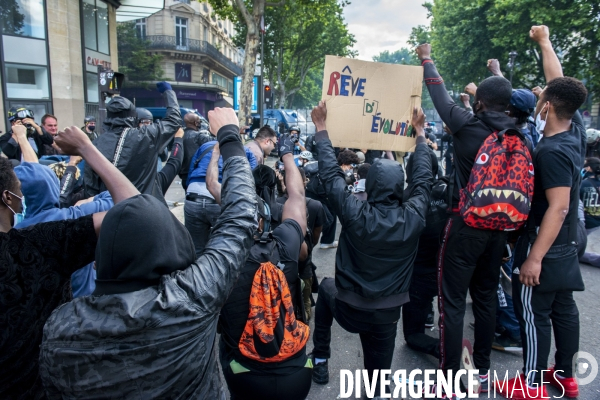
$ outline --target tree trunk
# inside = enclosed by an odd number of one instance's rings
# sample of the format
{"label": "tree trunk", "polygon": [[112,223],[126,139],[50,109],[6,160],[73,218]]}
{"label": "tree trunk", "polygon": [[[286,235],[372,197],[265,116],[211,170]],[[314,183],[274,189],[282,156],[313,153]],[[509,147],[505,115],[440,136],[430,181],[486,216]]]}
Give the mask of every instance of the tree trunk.
{"label": "tree trunk", "polygon": [[253,84],[257,54],[260,43],[257,26],[254,26],[252,30],[249,25],[245,48],[245,56],[243,66],[242,78],[239,97],[240,96],[238,116],[241,124],[245,126],[247,117],[251,115]]}

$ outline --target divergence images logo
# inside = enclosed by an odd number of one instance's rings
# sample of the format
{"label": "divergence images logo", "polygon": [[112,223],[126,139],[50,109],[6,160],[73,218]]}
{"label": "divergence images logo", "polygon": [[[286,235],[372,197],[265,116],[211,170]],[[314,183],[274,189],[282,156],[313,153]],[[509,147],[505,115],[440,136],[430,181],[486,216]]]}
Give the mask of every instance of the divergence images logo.
{"label": "divergence images logo", "polygon": [[598,363],[594,356],[587,352],[579,351],[573,358],[572,363],[573,373],[577,380],[580,386],[586,385],[594,381],[597,376],[598,372]]}

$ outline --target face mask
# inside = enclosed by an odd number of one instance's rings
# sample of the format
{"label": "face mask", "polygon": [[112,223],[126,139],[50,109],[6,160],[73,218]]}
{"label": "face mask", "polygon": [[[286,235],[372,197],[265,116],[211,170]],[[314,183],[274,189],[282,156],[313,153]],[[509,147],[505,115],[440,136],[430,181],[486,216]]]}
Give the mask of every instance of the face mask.
{"label": "face mask", "polygon": [[26,210],[25,197],[23,196],[21,197],[9,191],[8,192],[10,193],[14,196],[20,199],[22,204],[22,209],[21,213],[17,213],[9,206],[3,201],[8,208],[13,212],[13,227],[20,223],[24,220],[26,214]]}
{"label": "face mask", "polygon": [[545,129],[546,124],[546,120],[542,120],[541,117],[541,115],[543,111],[543,108],[537,115],[535,119],[536,129],[540,134],[543,134]]}
{"label": "face mask", "polygon": [[95,128],[96,126],[94,125],[89,125],[88,128],[88,130],[93,132],[94,130],[95,132]]}

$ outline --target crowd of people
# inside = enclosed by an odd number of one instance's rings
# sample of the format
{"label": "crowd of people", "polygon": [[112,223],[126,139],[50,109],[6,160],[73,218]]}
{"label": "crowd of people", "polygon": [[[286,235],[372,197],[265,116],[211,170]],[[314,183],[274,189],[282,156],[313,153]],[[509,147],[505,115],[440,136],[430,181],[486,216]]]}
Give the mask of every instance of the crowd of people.
{"label": "crowd of people", "polygon": [[[266,124],[246,143],[233,109],[218,108],[208,112],[209,127],[193,112],[182,117],[175,93],[167,81],[156,84],[166,103],[166,114],[160,121],[122,96],[112,97],[101,134],[97,134],[95,117],[85,117],[84,126],[60,129],[56,116],[44,115],[38,126],[30,109],[10,109],[11,131],[0,137],[0,215],[1,281],[0,397],[9,399],[76,398],[165,398],[224,399],[226,386],[231,399],[306,399],[313,383],[328,384],[333,320],[350,333],[359,335],[367,375],[391,368],[399,320],[407,347],[437,357],[440,369],[449,375],[462,368],[463,328],[468,294],[472,300],[475,337],[473,356],[481,394],[495,386],[496,392],[511,400],[547,398],[545,383],[563,388],[569,398],[580,394],[571,364],[579,343],[579,316],[573,293],[584,289],[578,261],[600,266],[600,255],[584,251],[587,235],[600,227],[600,158],[593,151],[600,136],[587,137],[579,111],[588,94],[582,82],[564,75],[545,26],[533,26],[528,36],[539,45],[546,81],[546,88],[516,89],[503,77],[496,59],[487,64],[493,76],[466,87],[458,105],[447,92],[426,43],[416,49],[424,70],[424,81],[444,125],[444,167],[438,163],[436,140],[422,110],[414,108],[411,121],[417,141],[411,155],[393,151],[333,148],[327,132],[327,105],[323,101],[311,111],[316,133],[301,141],[298,126],[281,136]],[[506,382],[490,382],[491,349],[523,352],[523,374]],[[184,225],[170,211],[163,196],[178,174],[185,193]],[[335,249],[335,276],[323,277],[313,259],[314,249]],[[433,300],[437,297],[439,338],[424,333],[435,324]],[[557,350],[553,366],[548,366],[552,329]],[[375,398],[389,389],[376,380]],[[274,151],[279,159],[275,165],[265,165]],[[456,399],[456,392],[447,392],[441,398]],[[337,221],[342,227],[336,241]],[[168,159],[160,160],[168,147]]]}

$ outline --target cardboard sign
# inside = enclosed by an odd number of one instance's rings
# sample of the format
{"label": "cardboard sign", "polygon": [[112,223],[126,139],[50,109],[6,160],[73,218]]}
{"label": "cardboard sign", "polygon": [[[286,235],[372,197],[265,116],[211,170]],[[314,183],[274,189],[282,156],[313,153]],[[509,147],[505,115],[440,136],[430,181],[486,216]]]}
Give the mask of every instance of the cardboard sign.
{"label": "cardboard sign", "polygon": [[326,101],[327,111],[327,128],[331,141],[335,147],[379,150],[414,151],[416,140],[410,122],[413,108],[421,106],[423,71],[422,66],[408,66],[364,61],[334,56],[326,56],[322,92],[322,99]]}

